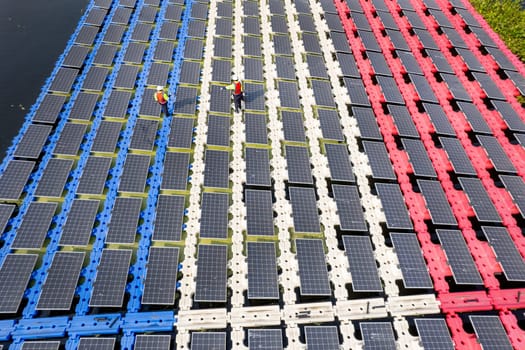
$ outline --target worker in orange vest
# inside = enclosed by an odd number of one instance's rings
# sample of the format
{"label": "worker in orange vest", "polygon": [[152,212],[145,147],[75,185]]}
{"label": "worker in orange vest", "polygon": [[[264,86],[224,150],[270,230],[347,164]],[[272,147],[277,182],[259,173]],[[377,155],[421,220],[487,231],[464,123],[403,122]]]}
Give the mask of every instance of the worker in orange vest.
{"label": "worker in orange vest", "polygon": [[237,78],[233,78],[233,83],[225,87],[228,90],[233,90],[234,103],[235,107],[235,112],[238,113],[242,107],[241,103],[244,99],[244,94],[241,83]]}
{"label": "worker in orange vest", "polygon": [[168,109],[167,105],[168,101],[168,95],[164,92],[164,88],[161,86],[157,86],[156,92],[154,93],[154,97],[155,101],[159,103],[165,116],[168,116]]}

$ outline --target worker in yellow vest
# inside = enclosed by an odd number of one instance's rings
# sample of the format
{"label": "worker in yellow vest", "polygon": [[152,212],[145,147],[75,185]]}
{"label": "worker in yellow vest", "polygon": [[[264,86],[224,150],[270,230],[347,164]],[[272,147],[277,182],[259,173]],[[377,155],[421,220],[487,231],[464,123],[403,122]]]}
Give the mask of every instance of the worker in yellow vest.
{"label": "worker in yellow vest", "polygon": [[162,111],[165,115],[166,116],[168,116],[168,109],[167,105],[168,101],[168,95],[164,92],[164,88],[161,86],[157,86],[156,92],[154,93],[154,97],[155,101],[159,103],[161,105]]}

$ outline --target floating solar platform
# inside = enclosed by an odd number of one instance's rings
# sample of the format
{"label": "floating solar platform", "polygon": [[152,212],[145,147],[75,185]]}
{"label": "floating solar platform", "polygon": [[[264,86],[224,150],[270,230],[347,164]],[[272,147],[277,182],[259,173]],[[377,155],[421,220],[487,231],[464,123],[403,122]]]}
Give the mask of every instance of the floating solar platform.
{"label": "floating solar platform", "polygon": [[[208,349],[296,347],[327,350],[348,347],[391,349],[413,344],[430,349],[450,349],[462,343],[484,347],[519,348],[523,338],[516,320],[497,310],[524,310],[525,266],[519,231],[524,209],[523,163],[518,160],[525,126],[514,92],[525,90],[523,68],[465,1],[451,0],[447,6],[435,0],[411,1],[258,1],[156,0],[93,0],[29,113],[0,170],[0,340],[0,348],[159,349],[179,348]],[[220,88],[232,80],[232,74],[243,80],[246,110],[233,114],[231,92]],[[153,97],[158,84],[164,86],[169,98],[167,117]]]}

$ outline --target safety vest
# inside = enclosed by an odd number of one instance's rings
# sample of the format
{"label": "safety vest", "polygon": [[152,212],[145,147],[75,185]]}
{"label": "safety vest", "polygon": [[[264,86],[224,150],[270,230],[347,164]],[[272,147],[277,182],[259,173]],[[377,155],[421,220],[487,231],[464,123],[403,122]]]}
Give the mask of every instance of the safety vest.
{"label": "safety vest", "polygon": [[242,92],[242,86],[240,82],[239,81],[235,83],[235,90],[234,94],[237,95],[241,94]]}
{"label": "safety vest", "polygon": [[160,92],[156,92],[156,99],[160,104],[164,104],[168,102],[167,101],[164,96],[164,93],[159,91]]}

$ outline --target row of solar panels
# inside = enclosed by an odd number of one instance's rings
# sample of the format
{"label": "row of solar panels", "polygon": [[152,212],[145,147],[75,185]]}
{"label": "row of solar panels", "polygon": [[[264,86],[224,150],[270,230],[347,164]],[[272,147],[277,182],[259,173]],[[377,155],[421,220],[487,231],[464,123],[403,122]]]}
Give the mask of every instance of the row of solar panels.
{"label": "row of solar panels", "polygon": [[[479,316],[471,315],[469,319],[479,342],[483,348],[513,349],[501,322],[497,316]],[[419,336],[420,342],[424,349],[454,349],[455,347],[444,320],[436,318],[416,318],[414,322]],[[362,340],[364,349],[374,349],[393,350],[397,349],[395,335],[389,322],[371,322],[359,322],[359,333]],[[303,327],[304,341],[308,350],[340,350],[340,338],[337,326],[307,326]],[[281,329],[247,329],[247,344],[249,349],[283,350],[284,346],[283,334]],[[225,332],[192,332],[190,342],[192,350],[225,350],[231,346]],[[134,338],[134,349],[151,349],[166,350],[170,349],[173,340],[171,335],[139,335]],[[102,350],[111,350],[115,348],[116,338],[104,336],[106,337],[89,338],[85,337],[80,338],[78,345],[79,350],[95,349]],[[25,341],[20,349],[27,350],[59,350],[61,341]]]}

